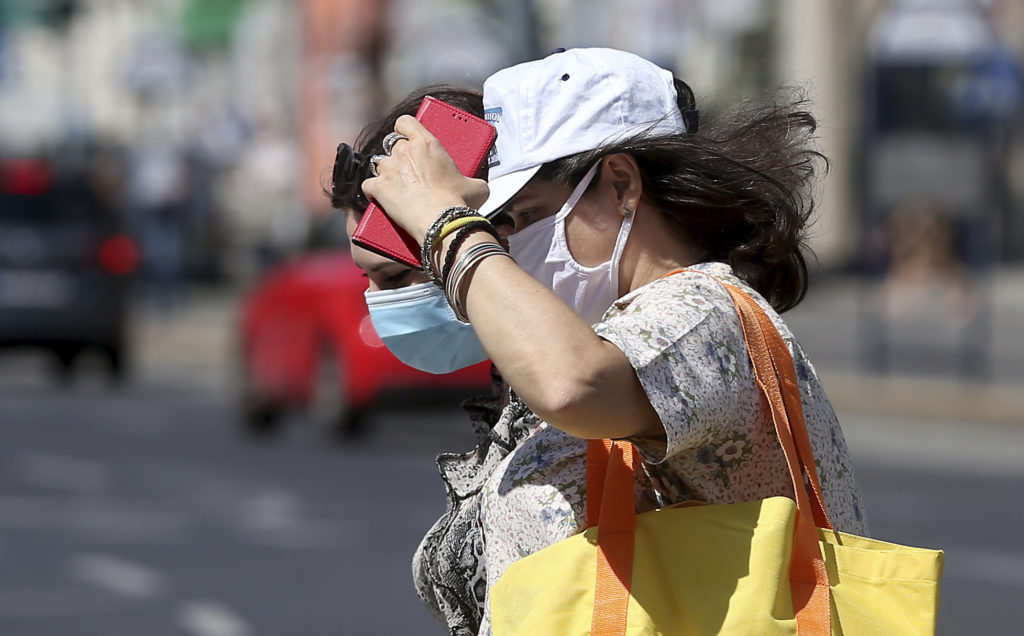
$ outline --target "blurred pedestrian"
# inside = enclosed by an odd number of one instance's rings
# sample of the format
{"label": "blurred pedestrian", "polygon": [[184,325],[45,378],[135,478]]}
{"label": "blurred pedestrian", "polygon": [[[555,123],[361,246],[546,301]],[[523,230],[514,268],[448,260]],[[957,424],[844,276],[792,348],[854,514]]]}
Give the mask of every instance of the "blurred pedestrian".
{"label": "blurred pedestrian", "polygon": [[184,274],[185,250],[185,233],[183,207],[186,196],[186,187],[184,167],[180,156],[175,150],[157,145],[139,147],[130,174],[130,187],[140,228],[145,280],[154,305],[164,314],[172,313],[178,306]]}
{"label": "blurred pedestrian", "polygon": [[885,314],[892,318],[904,318],[923,313],[930,313],[936,308],[926,301],[935,295],[940,298],[940,311],[961,326],[968,325],[978,310],[977,293],[963,255],[955,240],[954,221],[949,214],[943,214],[934,203],[926,199],[914,199],[906,202],[896,208],[886,220],[884,227],[888,265],[882,289]]}

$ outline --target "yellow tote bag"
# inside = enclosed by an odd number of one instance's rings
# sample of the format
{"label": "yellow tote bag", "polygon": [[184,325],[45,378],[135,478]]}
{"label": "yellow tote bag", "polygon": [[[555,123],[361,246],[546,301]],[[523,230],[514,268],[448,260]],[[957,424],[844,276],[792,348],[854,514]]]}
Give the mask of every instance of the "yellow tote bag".
{"label": "yellow tote bag", "polygon": [[774,424],[790,469],[797,501],[782,496],[739,504],[707,505],[691,502],[635,515],[633,493],[634,448],[625,441],[593,440],[588,448],[588,530],[515,562],[493,586],[489,598],[494,636],[581,635],[710,635],[889,636],[934,634],[943,555],[940,551],[908,547],[834,531],[828,519],[803,416],[793,363],[785,343],[763,310],[741,290],[725,283],[739,312],[756,378],[771,407]]}

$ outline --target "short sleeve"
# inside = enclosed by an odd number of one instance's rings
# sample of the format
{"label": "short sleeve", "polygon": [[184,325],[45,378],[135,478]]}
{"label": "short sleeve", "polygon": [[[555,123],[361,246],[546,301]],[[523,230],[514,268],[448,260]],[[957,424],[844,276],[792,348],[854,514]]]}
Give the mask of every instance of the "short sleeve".
{"label": "short sleeve", "polygon": [[632,297],[628,296],[606,313],[604,321],[594,326],[596,333],[622,350],[632,365],[666,432],[666,443],[663,449],[638,440],[637,444],[649,463],[660,463],[679,452],[701,446],[730,426],[742,407],[758,401],[741,327],[730,297],[721,284],[706,276],[684,272],[652,283]]}

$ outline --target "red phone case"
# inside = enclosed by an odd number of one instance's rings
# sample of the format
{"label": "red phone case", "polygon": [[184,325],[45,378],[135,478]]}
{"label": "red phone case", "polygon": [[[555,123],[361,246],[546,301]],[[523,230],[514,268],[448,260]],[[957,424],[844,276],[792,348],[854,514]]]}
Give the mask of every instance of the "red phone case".
{"label": "red phone case", "polygon": [[[486,157],[495,137],[495,128],[484,120],[428,95],[420,105],[416,117],[442,144],[462,174],[468,176],[474,176]],[[421,268],[420,245],[406,232],[392,221],[377,203],[371,201],[351,238],[353,243],[371,251],[418,269]]]}

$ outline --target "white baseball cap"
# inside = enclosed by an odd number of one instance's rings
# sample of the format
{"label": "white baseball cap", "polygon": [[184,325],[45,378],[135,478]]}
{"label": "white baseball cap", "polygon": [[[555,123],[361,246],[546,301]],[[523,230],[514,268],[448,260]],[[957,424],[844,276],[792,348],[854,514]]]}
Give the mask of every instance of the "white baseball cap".
{"label": "white baseball cap", "polygon": [[634,54],[608,48],[582,48],[556,52],[540,60],[524,63],[498,71],[485,81],[483,91],[484,117],[496,127],[497,137],[488,160],[490,196],[480,209],[481,214],[489,216],[506,204],[536,173],[547,162],[597,148],[605,144],[639,135],[652,136],[687,132],[679,107],[672,73]]}

